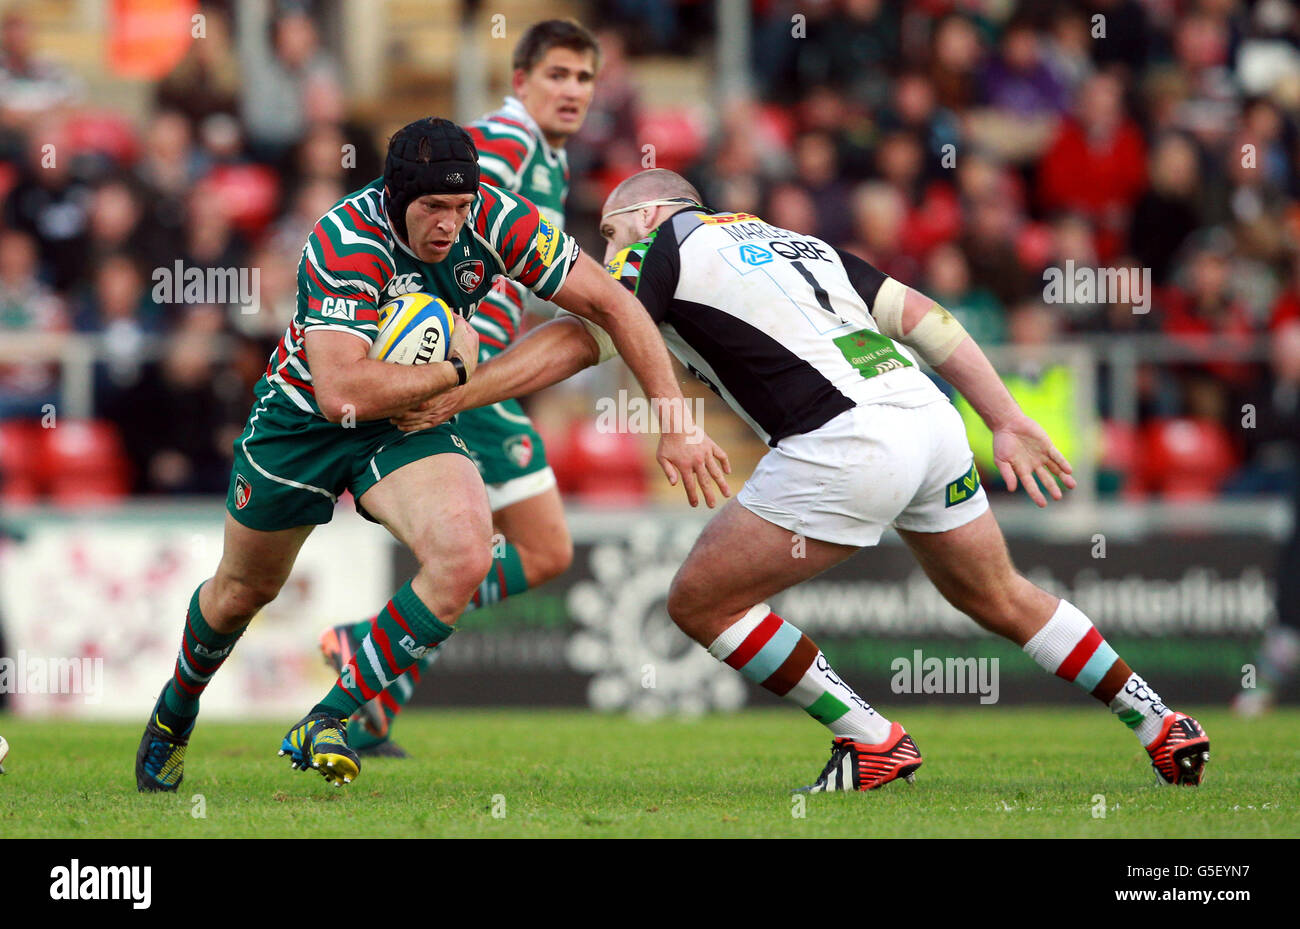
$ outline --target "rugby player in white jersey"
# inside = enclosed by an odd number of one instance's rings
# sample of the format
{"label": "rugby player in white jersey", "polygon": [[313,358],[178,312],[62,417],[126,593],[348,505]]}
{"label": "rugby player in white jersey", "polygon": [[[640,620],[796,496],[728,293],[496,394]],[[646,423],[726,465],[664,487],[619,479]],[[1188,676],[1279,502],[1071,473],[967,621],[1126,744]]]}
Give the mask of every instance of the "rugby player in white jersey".
{"label": "rugby player in white jersey", "polygon": [[[773,613],[764,601],[877,543],[887,526],[895,528],[941,594],[980,625],[1018,644],[1044,669],[1080,686],[1110,708],[1143,742],[1160,783],[1198,785],[1209,757],[1209,740],[1195,719],[1172,710],[1111,648],[1080,609],[1030,583],[1014,567],[979,480],[960,416],[915,362],[918,355],[967,398],[993,432],[996,465],[1012,492],[1020,485],[1040,507],[1075,485],[1070,465],[1036,423],[1023,414],[982,352],[953,316],[923,294],[811,236],[769,226],[753,215],[709,211],[692,185],[672,172],[654,168],[628,178],[609,195],[601,222],[608,271],[639,297],[677,358],[721,396],[771,447],[739,495],[708,524],[672,583],[667,608],[676,624],[717,658],[808,712],[833,732],[831,758],[809,790],[868,790],[914,773],[923,760],[911,737],[848,687],[806,634]],[[403,428],[422,428],[459,410],[530,393],[615,354],[601,329],[574,316],[548,322],[481,367],[473,382],[398,424]]]}

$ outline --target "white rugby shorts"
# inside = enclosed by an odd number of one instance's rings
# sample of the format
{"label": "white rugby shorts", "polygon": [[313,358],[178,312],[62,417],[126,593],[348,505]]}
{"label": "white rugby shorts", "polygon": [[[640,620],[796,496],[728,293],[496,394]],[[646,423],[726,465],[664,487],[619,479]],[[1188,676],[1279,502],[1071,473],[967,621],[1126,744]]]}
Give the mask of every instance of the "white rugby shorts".
{"label": "white rugby shorts", "polygon": [[542,469],[502,483],[485,485],[491,512],[496,512],[506,507],[546,492],[558,484],[551,466]]}
{"label": "white rugby shorts", "polygon": [[736,500],[759,517],[805,537],[860,547],[877,545],[887,526],[922,532],[942,532],[968,523],[988,509],[987,497],[973,469],[973,457],[960,415],[945,397],[922,406],[906,407],[881,403],[858,405],[811,432],[787,437],[762,458]]}

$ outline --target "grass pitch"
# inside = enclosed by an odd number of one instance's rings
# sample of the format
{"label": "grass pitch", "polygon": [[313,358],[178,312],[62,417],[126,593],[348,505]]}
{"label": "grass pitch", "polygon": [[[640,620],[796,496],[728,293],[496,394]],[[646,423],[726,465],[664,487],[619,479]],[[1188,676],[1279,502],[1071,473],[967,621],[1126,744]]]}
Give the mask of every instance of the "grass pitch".
{"label": "grass pitch", "polygon": [[925,756],[914,787],[898,781],[870,794],[791,797],[790,788],[812,782],[829,756],[829,734],[796,711],[764,710],[694,720],[643,721],[571,711],[410,711],[397,722],[395,738],[413,754],[410,760],[366,760],[357,783],[337,789],[313,772],[294,772],[275,752],[290,721],[199,724],[189,750],[184,781],[178,794],[137,795],[131,766],[143,725],[24,720],[0,716],[0,731],[12,745],[0,786],[0,836],[15,837],[762,837],[1300,837],[1300,709],[1245,723],[1220,710],[1193,711],[1212,737],[1212,761],[1201,789],[1156,788],[1146,755],[1126,729],[1101,709],[993,708],[978,711],[917,708],[898,714]]}

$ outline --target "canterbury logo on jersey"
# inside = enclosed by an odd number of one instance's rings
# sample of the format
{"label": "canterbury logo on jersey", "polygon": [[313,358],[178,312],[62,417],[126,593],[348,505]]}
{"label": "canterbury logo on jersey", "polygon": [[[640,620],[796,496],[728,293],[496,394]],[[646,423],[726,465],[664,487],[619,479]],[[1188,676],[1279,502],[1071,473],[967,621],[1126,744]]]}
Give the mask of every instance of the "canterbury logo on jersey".
{"label": "canterbury logo on jersey", "polygon": [[391,297],[397,297],[421,290],[422,286],[421,276],[417,273],[405,273],[394,276],[384,288],[384,294]]}
{"label": "canterbury logo on jersey", "polygon": [[541,195],[550,195],[553,191],[553,187],[549,169],[544,165],[539,164],[534,167],[532,174],[532,185],[536,192]]}
{"label": "canterbury logo on jersey", "polygon": [[322,317],[335,319],[354,320],[356,316],[357,300],[334,297],[326,297],[322,299],[320,313]]}

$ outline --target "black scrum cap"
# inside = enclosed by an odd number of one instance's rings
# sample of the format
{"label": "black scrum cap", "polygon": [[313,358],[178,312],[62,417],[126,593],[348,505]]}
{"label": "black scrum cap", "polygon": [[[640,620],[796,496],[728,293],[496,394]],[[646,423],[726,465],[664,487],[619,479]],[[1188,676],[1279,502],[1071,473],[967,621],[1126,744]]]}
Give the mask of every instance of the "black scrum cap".
{"label": "black scrum cap", "polygon": [[466,131],[454,122],[443,118],[425,117],[402,128],[390,139],[384,170],[388,215],[395,229],[403,240],[409,242],[405,216],[409,204],[417,198],[429,194],[476,193],[479,182],[478,155],[472,139]]}

